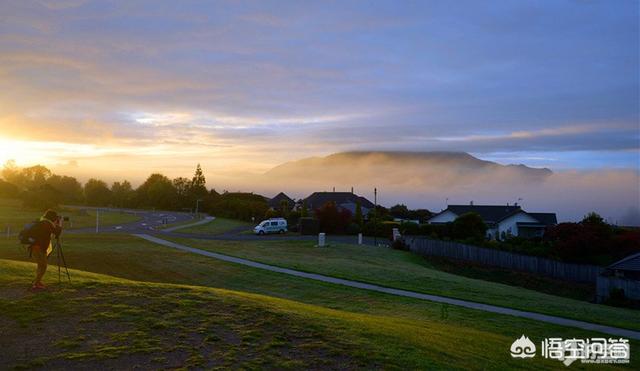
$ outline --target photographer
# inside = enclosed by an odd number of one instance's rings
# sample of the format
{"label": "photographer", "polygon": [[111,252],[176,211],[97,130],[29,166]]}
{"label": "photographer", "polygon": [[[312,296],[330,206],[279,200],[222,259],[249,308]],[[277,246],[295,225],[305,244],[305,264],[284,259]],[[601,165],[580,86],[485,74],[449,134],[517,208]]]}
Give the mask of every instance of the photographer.
{"label": "photographer", "polygon": [[40,219],[31,231],[31,236],[33,237],[34,241],[29,247],[31,255],[37,264],[36,277],[32,287],[32,289],[43,289],[47,286],[43,284],[42,280],[47,268],[47,256],[52,252],[51,238],[53,234],[57,238],[60,236],[62,229],[61,217],[53,210],[47,210],[45,214]]}

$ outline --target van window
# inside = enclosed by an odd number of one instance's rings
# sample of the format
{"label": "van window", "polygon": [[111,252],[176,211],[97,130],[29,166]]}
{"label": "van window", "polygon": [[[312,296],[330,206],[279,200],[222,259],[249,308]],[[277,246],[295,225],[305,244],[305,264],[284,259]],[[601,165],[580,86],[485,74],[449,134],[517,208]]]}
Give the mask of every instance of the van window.
{"label": "van window", "polygon": [[285,225],[285,221],[281,221],[278,223],[282,226]]}
{"label": "van window", "polygon": [[278,224],[278,222],[271,222],[271,226],[277,226]]}

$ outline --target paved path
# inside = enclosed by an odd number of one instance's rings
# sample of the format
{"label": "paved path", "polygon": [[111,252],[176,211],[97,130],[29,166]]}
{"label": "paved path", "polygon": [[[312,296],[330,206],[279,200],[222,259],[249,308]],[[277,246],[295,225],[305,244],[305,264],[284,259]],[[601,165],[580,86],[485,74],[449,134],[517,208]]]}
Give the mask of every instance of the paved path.
{"label": "paved path", "polygon": [[177,230],[190,227],[206,224],[216,219],[215,218],[215,217],[208,216],[203,219],[199,221],[192,223],[180,225],[164,229],[162,230],[166,232],[171,232]]}
{"label": "paved path", "polygon": [[572,327],[640,340],[640,332],[631,330],[596,324],[575,320],[513,309],[468,301],[386,287],[311,273],[273,266],[244,259],[207,251],[175,243],[145,234],[133,234],[136,236],[152,242],[176,249],[209,257],[224,261],[285,274],[329,283],[400,296],[442,303],[495,313],[508,315],[545,322],[557,325]]}

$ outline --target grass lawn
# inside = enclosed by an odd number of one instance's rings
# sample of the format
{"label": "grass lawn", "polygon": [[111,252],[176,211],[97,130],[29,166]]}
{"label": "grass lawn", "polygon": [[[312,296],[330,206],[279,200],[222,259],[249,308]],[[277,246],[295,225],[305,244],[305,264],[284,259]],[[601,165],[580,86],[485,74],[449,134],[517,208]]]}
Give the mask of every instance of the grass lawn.
{"label": "grass lawn", "polygon": [[[131,368],[137,364],[147,368],[165,368],[181,364],[197,367],[213,367],[245,362],[248,368],[294,368],[479,369],[549,369],[562,367],[559,362],[540,358],[517,360],[510,357],[508,350],[512,342],[523,333],[538,343],[545,337],[592,337],[594,333],[512,317],[326,284],[224,262],[159,246],[133,237],[121,235],[68,235],[64,246],[69,266],[77,269],[148,282],[142,283],[72,271],[72,284],[53,285],[45,295],[31,295],[26,292],[34,266],[0,260],[0,328],[5,331],[0,339],[0,356],[19,364],[25,362],[22,351],[14,349],[32,341],[40,345],[52,343],[56,346],[34,347],[40,351],[33,365],[43,364],[54,368],[65,360],[78,367],[90,367],[96,364],[109,368]],[[0,239],[0,258],[23,260],[26,255],[13,244]],[[51,266],[45,281],[55,282],[55,269]],[[172,286],[165,283],[175,283],[201,287]],[[50,322],[43,319],[48,313],[54,313]],[[633,357],[630,369],[640,365]],[[244,293],[209,289],[215,287]],[[632,340],[632,349],[640,345]]]}
{"label": "grass lawn", "polygon": [[591,284],[572,282],[539,275],[532,273],[516,271],[497,267],[485,266],[477,263],[433,256],[425,258],[429,266],[439,270],[467,277],[506,284],[525,288],[549,294],[585,301],[592,301],[595,296],[596,287],[595,282]]}
{"label": "grass lawn", "polygon": [[[40,218],[43,214],[44,210],[23,209],[21,200],[11,199],[0,199],[0,233],[6,233],[7,226],[11,228],[12,233],[17,233],[28,223]],[[70,224],[65,224],[66,227],[75,228],[95,227],[96,213],[94,209],[60,208],[56,210],[59,214],[70,218]],[[99,216],[101,225],[112,225],[131,222],[138,220],[138,217],[130,213],[107,211],[101,211]]]}
{"label": "grass lawn", "polygon": [[169,238],[186,245],[279,266],[392,287],[491,304],[614,326],[640,330],[640,311],[613,307],[551,295],[518,287],[456,275],[435,269],[423,258],[408,252],[367,246],[349,245],[334,245],[324,248],[314,248],[314,242],[300,241],[262,241],[250,242],[197,240],[193,239]]}
{"label": "grass lawn", "polygon": [[235,229],[243,229],[241,228],[251,229],[253,225],[247,222],[236,220],[216,217],[214,220],[208,223],[196,226],[180,229],[180,233],[191,233],[206,234],[217,235],[226,233]]}

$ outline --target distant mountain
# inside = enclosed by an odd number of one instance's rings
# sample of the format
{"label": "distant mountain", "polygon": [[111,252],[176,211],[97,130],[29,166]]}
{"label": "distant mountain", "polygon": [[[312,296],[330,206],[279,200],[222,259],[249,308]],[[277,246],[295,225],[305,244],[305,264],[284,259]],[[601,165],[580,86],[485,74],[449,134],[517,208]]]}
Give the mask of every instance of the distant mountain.
{"label": "distant mountain", "polygon": [[284,180],[289,179],[298,183],[306,183],[337,184],[343,186],[350,184],[381,183],[388,185],[426,187],[430,188],[448,186],[466,187],[478,183],[524,184],[543,181],[553,172],[546,168],[533,168],[523,165],[502,165],[494,162],[482,160],[463,152],[375,152],[346,152],[333,154],[325,157],[313,157],[285,163],[266,172],[264,176],[271,180]]}

